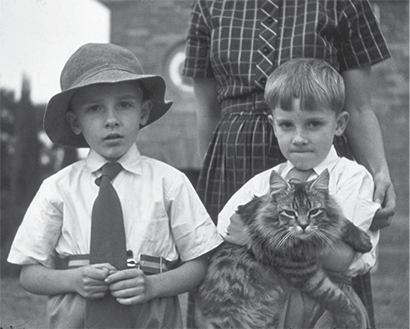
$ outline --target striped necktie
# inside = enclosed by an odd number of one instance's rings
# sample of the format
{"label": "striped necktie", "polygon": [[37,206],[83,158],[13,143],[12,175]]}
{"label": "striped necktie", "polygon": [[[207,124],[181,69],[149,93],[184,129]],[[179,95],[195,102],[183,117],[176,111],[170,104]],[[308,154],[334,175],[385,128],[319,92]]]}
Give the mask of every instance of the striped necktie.
{"label": "striped necktie", "polygon": [[271,0],[267,0],[261,8],[263,14],[263,18],[261,22],[261,31],[259,35],[259,41],[260,45],[258,49],[258,52],[260,56],[260,59],[257,65],[257,68],[255,76],[255,83],[261,90],[265,90],[265,85],[268,77],[271,72],[274,60],[277,35],[278,22],[277,18],[279,9],[276,3]]}
{"label": "striped necktie", "polygon": [[[96,179],[96,184],[100,186],[99,193],[93,205],[90,246],[90,264],[104,263],[108,262],[119,270],[125,269],[127,260],[126,249],[125,232],[121,204],[118,196],[111,182],[123,168],[119,163],[112,163],[108,162],[102,168],[102,176]],[[86,317],[85,328],[130,328],[131,321],[130,310],[129,306],[125,306],[118,303],[116,299],[108,292],[103,298],[97,299],[87,299],[86,306]]]}

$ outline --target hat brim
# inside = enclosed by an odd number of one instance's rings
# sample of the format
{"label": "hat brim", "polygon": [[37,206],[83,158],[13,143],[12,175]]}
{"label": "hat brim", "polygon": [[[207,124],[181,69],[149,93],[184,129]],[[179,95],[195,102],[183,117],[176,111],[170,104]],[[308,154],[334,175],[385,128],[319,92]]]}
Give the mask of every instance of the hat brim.
{"label": "hat brim", "polygon": [[88,85],[104,83],[115,83],[127,81],[139,81],[144,84],[145,98],[152,100],[152,107],[148,121],[145,125],[139,126],[142,128],[157,120],[165,114],[173,103],[164,101],[166,85],[164,79],[160,76],[156,75],[136,74],[125,71],[113,70],[108,70],[94,75],[83,80],[69,89],[57,94],[50,99],[45,112],[43,125],[46,132],[52,142],[56,144],[80,148],[85,147],[89,147],[82,134],[76,135],[73,131],[66,117],[67,112],[71,98],[77,90]]}

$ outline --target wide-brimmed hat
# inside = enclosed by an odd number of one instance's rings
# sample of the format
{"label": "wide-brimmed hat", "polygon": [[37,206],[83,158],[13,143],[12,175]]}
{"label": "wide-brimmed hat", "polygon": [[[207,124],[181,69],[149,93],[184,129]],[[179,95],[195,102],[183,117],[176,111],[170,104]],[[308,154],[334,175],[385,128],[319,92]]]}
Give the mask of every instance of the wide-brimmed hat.
{"label": "wide-brimmed hat", "polygon": [[145,126],[153,122],[165,114],[172,104],[172,102],[165,102],[164,98],[166,86],[163,78],[158,75],[154,75],[144,74],[141,64],[135,54],[125,48],[110,44],[89,43],[82,46],[70,57],[63,69],[60,78],[61,92],[52,97],[48,103],[44,117],[44,128],[51,141],[57,144],[76,147],[89,147],[82,134],[76,135],[72,130],[66,116],[70,100],[74,94],[79,88],[94,84],[107,83],[116,83],[126,81],[140,81],[144,86],[144,98],[148,98],[153,102],[148,121]]}

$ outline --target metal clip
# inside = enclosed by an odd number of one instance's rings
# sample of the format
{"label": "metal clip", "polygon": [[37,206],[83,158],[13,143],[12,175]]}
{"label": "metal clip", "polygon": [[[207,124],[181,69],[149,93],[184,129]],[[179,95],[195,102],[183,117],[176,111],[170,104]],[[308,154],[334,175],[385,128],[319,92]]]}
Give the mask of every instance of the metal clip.
{"label": "metal clip", "polygon": [[132,258],[128,258],[127,261],[127,266],[130,268],[140,268],[140,264],[134,259]]}
{"label": "metal clip", "polygon": [[127,267],[130,268],[135,268],[140,269],[140,265],[138,261],[137,261],[133,258],[133,254],[132,250],[128,250],[127,253]]}

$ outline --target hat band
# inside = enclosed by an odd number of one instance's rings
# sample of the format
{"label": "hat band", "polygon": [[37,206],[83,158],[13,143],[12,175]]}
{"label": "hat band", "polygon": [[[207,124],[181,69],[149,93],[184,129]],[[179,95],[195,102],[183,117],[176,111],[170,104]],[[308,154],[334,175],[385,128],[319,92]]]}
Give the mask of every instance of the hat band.
{"label": "hat band", "polygon": [[111,64],[108,63],[101,65],[89,70],[82,75],[74,81],[70,87],[66,89],[68,89],[72,88],[81,82],[90,78],[101,72],[112,70],[124,71],[133,74],[144,74],[142,73],[138,73],[132,70],[131,71],[129,67],[123,65],[117,64]]}

